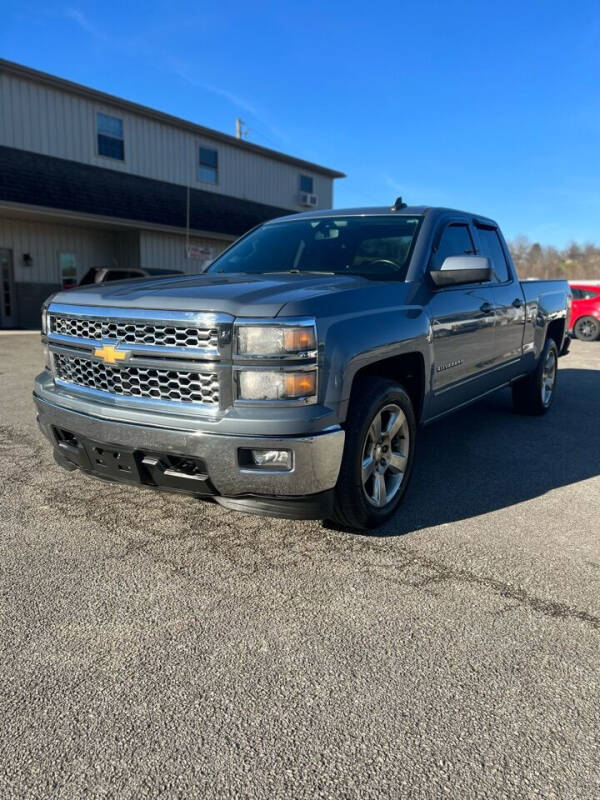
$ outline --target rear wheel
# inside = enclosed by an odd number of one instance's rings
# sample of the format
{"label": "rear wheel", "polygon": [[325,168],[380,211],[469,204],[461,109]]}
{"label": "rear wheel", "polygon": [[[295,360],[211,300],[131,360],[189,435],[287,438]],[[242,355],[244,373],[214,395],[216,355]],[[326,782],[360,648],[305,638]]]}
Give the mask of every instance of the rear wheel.
{"label": "rear wheel", "polygon": [[412,470],[416,437],[416,421],[411,401],[405,390],[398,384],[388,379],[374,377],[362,379],[354,386],[346,426],[346,443],[335,496],[335,521],[342,526],[358,530],[365,530],[382,524],[390,518],[398,507],[406,491]]}
{"label": "rear wheel", "polygon": [[521,379],[512,386],[513,403],[515,410],[521,413],[533,415],[541,415],[547,412],[553,401],[556,387],[558,360],[558,350],[554,339],[548,339],[541,354],[536,370],[532,373]]}
{"label": "rear wheel", "polygon": [[600,337],[600,321],[591,316],[585,316],[578,319],[574,326],[573,331],[577,339],[584,341],[597,341]]}

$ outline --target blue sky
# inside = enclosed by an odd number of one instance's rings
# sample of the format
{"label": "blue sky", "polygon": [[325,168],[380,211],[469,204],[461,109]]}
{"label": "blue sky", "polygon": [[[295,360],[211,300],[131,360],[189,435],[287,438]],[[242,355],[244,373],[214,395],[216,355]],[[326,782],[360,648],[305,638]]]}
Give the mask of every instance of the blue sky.
{"label": "blue sky", "polygon": [[56,3],[1,0],[0,55],[233,134],[235,116],[241,116],[250,128],[249,140],[345,171],[349,177],[336,183],[335,206],[386,204],[400,194],[409,202],[451,205],[496,217],[510,238],[522,233],[539,242],[562,246],[570,240],[600,242],[600,3],[581,0],[571,3],[534,0],[495,3],[436,1],[426,3],[384,2],[261,2],[190,2],[173,1]]}

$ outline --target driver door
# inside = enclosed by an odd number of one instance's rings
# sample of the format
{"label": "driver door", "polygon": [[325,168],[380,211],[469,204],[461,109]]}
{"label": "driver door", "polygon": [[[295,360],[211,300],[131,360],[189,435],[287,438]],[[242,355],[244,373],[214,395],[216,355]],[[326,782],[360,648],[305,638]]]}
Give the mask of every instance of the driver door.
{"label": "driver door", "polygon": [[[430,318],[433,356],[432,375],[432,397],[431,416],[436,416],[485,392],[491,385],[490,369],[493,363],[495,327],[495,301],[491,283],[433,288],[428,306]],[[428,269],[439,269],[447,257],[476,253],[472,231],[468,223],[463,220],[444,224],[436,239]]]}

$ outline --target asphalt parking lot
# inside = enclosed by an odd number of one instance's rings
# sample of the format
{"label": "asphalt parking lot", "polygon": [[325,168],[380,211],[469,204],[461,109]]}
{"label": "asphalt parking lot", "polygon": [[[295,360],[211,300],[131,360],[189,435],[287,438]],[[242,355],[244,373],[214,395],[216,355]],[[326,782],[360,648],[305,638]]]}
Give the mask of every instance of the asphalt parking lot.
{"label": "asphalt parking lot", "polygon": [[369,798],[599,798],[600,785],[600,344],[575,344],[561,364],[557,401],[546,418],[525,418],[513,414],[505,391],[423,431],[412,487],[398,516],[375,538],[326,529],[316,522],[291,522],[242,515],[183,497],[108,485],[58,469],[36,427],[31,395],[32,378],[42,364],[37,336],[0,336],[0,798],[12,798]]}

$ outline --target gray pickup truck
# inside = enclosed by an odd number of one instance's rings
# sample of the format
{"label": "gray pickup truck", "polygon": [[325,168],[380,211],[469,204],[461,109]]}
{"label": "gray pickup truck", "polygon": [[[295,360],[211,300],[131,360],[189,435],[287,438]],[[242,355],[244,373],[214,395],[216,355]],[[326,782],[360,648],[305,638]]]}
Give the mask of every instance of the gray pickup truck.
{"label": "gray pickup truck", "polygon": [[427,424],[499,388],[511,385],[515,409],[528,414],[544,414],[555,396],[558,356],[566,352],[570,294],[566,281],[519,282],[504,239],[495,221],[449,208],[408,207],[398,199],[393,207],[311,212],[273,220],[246,234],[217,258],[205,274],[94,285],[53,295],[44,306],[42,324],[47,368],[36,378],[34,395],[42,431],[52,443],[57,463],[107,480],[188,493],[237,510],[293,518],[330,519],[347,528],[365,530],[382,524],[396,511],[410,480],[419,424]]}

